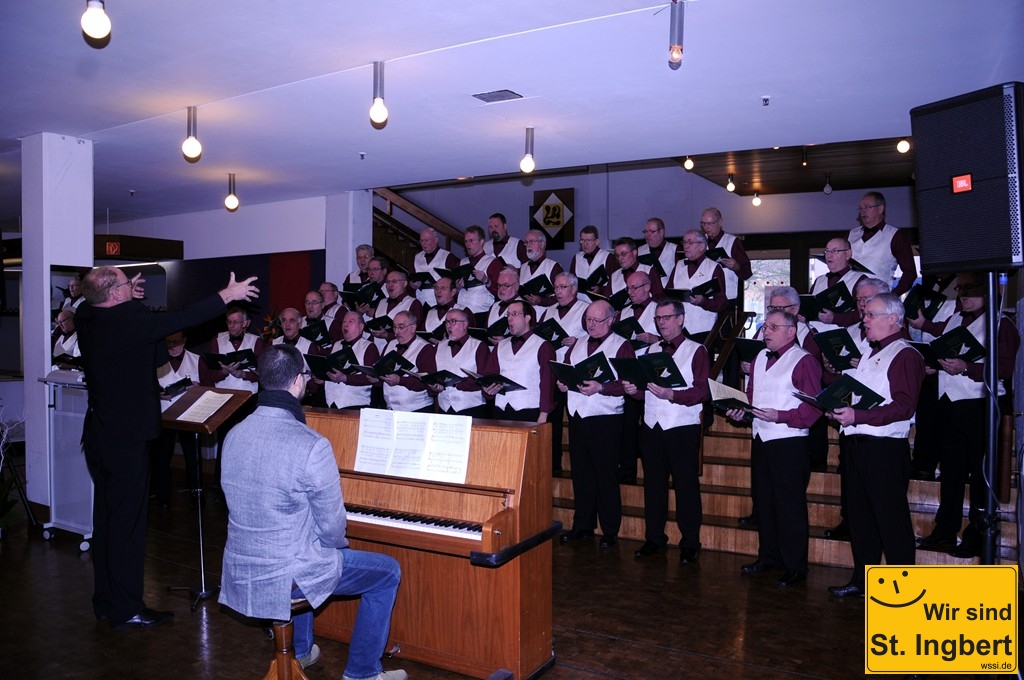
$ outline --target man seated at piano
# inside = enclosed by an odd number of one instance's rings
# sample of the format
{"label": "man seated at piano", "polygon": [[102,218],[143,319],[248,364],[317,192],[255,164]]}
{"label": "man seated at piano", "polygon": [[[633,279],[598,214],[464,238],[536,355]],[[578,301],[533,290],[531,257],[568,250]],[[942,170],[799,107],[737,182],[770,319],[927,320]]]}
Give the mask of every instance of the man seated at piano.
{"label": "man seated at piano", "polygon": [[[244,615],[258,619],[289,620],[291,597],[304,597],[315,609],[332,596],[362,596],[343,677],[347,680],[370,678],[381,680],[405,680],[405,670],[384,671],[380,661],[388,639],[391,616],[401,577],[399,562],[386,555],[350,549],[346,533],[346,515],[335,456],[328,440],[307,426],[299,401],[307,382],[302,355],[293,347],[273,344],[258,360],[261,389],[256,410],[231,430],[224,443],[221,481],[229,511],[228,535],[224,551],[220,602]],[[294,646],[296,657],[304,668],[320,659],[320,648],[313,643],[313,613],[294,616]]]}

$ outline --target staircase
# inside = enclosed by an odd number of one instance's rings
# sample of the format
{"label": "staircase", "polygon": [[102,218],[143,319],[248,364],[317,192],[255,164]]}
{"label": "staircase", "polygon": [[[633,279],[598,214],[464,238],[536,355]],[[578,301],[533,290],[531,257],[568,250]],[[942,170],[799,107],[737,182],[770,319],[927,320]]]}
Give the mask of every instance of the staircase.
{"label": "staircase", "polygon": [[[757,528],[738,526],[738,518],[750,514],[750,427],[735,425],[718,416],[703,440],[703,471],[701,485],[704,518],[700,536],[704,549],[756,556],[758,544]],[[840,522],[840,479],[835,470],[838,463],[838,443],[831,429],[828,471],[811,473],[807,491],[810,527],[809,560],[811,564],[852,568],[853,562],[849,541],[826,539],[824,532]],[[939,482],[911,480],[908,494],[915,535],[924,536],[931,532],[939,495]],[[620,484],[623,507],[623,517],[620,538],[644,541],[643,478],[635,484]],[[572,525],[573,499],[568,451],[568,422],[563,430],[563,472],[553,479],[553,516],[569,529]],[[1018,554],[1014,516],[1017,489],[1012,487],[1009,502],[1000,505],[1001,535],[997,553],[1001,563],[1016,563]],[[979,559],[959,559],[942,552],[917,550],[917,564],[978,564]],[[674,490],[669,490],[669,521],[666,527],[670,545],[677,545],[681,537],[674,521]]]}

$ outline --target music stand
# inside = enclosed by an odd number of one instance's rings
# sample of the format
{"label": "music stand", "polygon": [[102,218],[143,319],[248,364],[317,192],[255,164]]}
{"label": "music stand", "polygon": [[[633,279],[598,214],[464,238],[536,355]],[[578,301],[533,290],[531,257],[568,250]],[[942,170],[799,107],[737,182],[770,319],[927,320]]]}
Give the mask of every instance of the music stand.
{"label": "music stand", "polygon": [[[248,391],[213,388],[193,385],[162,414],[163,428],[195,433],[197,453],[200,453],[199,438],[201,434],[212,435],[251,398],[256,395]],[[203,535],[203,509],[204,511],[201,455],[198,456],[197,467],[198,484],[195,490],[198,516],[200,577],[200,584],[198,590],[187,586],[175,587],[168,586],[166,591],[187,590],[194,600],[190,611],[195,612],[199,602],[215,596],[220,589],[219,585],[208,590],[205,580],[204,540]],[[181,420],[181,416],[208,393],[229,395],[229,400],[220,405],[201,422],[194,420]]]}

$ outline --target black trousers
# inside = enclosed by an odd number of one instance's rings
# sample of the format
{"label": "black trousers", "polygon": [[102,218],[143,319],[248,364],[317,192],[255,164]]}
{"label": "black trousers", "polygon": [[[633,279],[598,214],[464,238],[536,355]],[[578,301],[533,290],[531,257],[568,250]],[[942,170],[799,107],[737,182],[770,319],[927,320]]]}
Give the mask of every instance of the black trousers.
{"label": "black trousers", "polygon": [[[644,413],[644,402],[628,398],[624,402],[624,410],[622,418],[622,426],[621,445],[619,450],[618,477],[637,478],[638,445],[641,425]],[[646,479],[646,467],[644,476]]]}
{"label": "black trousers", "polygon": [[563,445],[562,443],[564,426],[564,420],[567,414],[566,409],[566,405],[567,399],[566,394],[560,391],[556,391],[553,411],[549,419],[551,424],[552,442],[552,472],[562,472],[562,467]]}
{"label": "black trousers", "polygon": [[755,436],[751,450],[752,482],[757,503],[758,532],[759,538],[758,558],[770,565],[801,573],[807,573],[809,526],[806,491],[811,473],[805,437],[790,437],[766,441]]}
{"label": "black trousers", "polygon": [[170,466],[176,441],[180,442],[185,462],[186,480],[187,488],[194,490],[199,487],[199,454],[195,433],[165,429],[159,438],[151,442],[151,491],[156,497],[158,502],[164,504],[169,503],[171,492],[171,477]]}
{"label": "black trousers", "polygon": [[484,403],[484,404],[459,411],[450,410],[442,410],[441,412],[446,414],[467,416],[475,418],[489,418],[491,411],[489,403]]}
{"label": "black trousers", "polygon": [[917,406],[915,420],[915,438],[913,450],[912,467],[914,471],[934,475],[938,464],[943,441],[941,417],[938,408],[938,374],[926,375],[922,383]]}
{"label": "black trousers", "polygon": [[680,548],[700,548],[700,529],[702,522],[702,506],[699,477],[699,451],[701,432],[700,423],[663,430],[658,424],[653,429],[643,424],[640,435],[640,448],[644,471],[644,495],[645,539],[664,547],[668,542],[665,527],[668,517],[668,493],[670,476],[674,485],[676,522],[681,534]]}
{"label": "black trousers", "polygon": [[572,529],[582,531],[593,531],[600,520],[601,531],[606,536],[617,536],[620,527],[622,511],[620,491],[617,475],[618,465],[618,450],[622,427],[622,415],[605,415],[585,418],[570,416],[570,458],[575,507]]}
{"label": "black trousers", "polygon": [[854,565],[853,583],[863,586],[865,566],[880,564],[884,553],[886,565],[915,565],[916,545],[907,496],[910,468],[909,442],[905,439],[859,435],[847,435],[846,440],[846,466],[849,524]]}
{"label": "black trousers", "polygon": [[540,415],[540,408],[517,410],[508,407],[501,409],[494,407],[492,411],[492,417],[501,420],[508,420],[520,422],[537,422]]}
{"label": "black trousers", "polygon": [[960,531],[963,521],[964,484],[971,480],[971,507],[984,508],[987,491],[982,472],[986,440],[984,431],[985,415],[985,402],[984,398],[952,401],[945,395],[938,400],[937,410],[941,440],[939,451],[940,481],[940,504],[936,514],[935,535],[944,538],[954,538]]}
{"label": "black trousers", "polygon": [[123,442],[101,445],[85,441],[83,446],[86,460],[94,485],[93,531],[92,546],[94,573],[93,608],[98,617],[107,616],[112,623],[120,623],[142,612],[146,530],[148,518],[148,495],[150,460],[148,442]]}

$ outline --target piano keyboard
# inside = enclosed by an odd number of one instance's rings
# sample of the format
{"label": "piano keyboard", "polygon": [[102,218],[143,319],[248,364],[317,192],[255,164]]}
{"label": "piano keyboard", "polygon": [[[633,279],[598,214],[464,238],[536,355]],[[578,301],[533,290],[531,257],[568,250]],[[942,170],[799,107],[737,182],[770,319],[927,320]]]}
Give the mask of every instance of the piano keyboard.
{"label": "piano keyboard", "polygon": [[461,521],[361,506],[346,506],[348,521],[392,527],[477,541],[482,540],[482,524]]}

